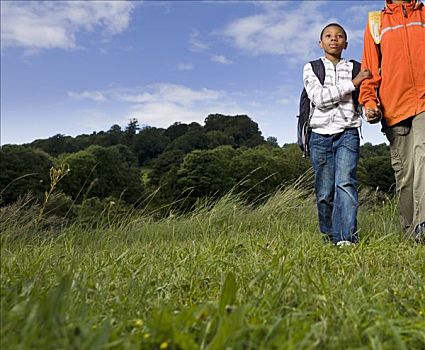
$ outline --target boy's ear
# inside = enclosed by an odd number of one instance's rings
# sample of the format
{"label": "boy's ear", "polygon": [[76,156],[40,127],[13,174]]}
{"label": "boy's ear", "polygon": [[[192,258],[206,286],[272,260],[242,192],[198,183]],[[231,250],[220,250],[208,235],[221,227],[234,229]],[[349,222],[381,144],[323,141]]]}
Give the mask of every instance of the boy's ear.
{"label": "boy's ear", "polygon": [[320,39],[319,44],[320,48],[323,49],[322,41]]}
{"label": "boy's ear", "polygon": [[345,49],[347,49],[348,45],[348,41],[346,41],[344,48]]}

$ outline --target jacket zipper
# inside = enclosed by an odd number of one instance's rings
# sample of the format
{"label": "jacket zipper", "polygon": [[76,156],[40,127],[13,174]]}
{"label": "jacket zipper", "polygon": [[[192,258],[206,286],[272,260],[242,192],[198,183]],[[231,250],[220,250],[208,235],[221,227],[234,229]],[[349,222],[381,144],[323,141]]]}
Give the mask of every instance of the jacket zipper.
{"label": "jacket zipper", "polygon": [[409,65],[409,69],[411,78],[411,80],[414,88],[416,86],[415,82],[415,78],[414,76],[412,63],[411,56],[410,48],[408,38],[407,21],[406,23],[407,14],[404,5],[402,5],[403,12],[404,16],[403,25],[403,29],[405,38],[406,48],[407,48],[406,52]]}
{"label": "jacket zipper", "polygon": [[407,13],[404,5],[402,3],[402,9],[404,17],[407,18]]}

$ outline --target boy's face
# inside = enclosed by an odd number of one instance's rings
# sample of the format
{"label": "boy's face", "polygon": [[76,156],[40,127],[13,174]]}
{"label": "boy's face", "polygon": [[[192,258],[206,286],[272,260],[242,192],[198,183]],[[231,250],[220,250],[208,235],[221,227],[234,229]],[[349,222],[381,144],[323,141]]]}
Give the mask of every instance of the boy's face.
{"label": "boy's face", "polygon": [[347,43],[345,35],[341,28],[334,26],[330,26],[325,29],[321,38],[320,43],[320,47],[328,54],[335,56],[341,55],[342,51],[347,48]]}

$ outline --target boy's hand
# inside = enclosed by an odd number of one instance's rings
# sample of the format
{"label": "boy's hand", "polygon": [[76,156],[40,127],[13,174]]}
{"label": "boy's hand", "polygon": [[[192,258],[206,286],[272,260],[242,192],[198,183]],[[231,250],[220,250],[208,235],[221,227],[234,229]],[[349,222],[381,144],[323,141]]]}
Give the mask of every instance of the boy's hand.
{"label": "boy's hand", "polygon": [[362,70],[361,70],[353,80],[352,79],[353,84],[356,88],[356,89],[360,87],[360,85],[363,80],[371,78],[371,72],[369,71],[370,70],[366,68]]}
{"label": "boy's hand", "polygon": [[371,108],[365,107],[365,115],[367,120],[370,124],[374,124],[379,122],[380,121],[382,117],[382,113],[380,109],[378,108]]}

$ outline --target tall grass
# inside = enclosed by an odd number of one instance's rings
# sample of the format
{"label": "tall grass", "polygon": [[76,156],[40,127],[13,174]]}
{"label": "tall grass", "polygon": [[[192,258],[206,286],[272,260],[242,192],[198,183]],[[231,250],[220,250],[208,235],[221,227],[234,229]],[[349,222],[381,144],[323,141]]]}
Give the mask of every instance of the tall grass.
{"label": "tall grass", "polygon": [[41,231],[31,234],[30,225],[21,236],[18,231],[19,219],[30,223],[30,217],[39,209],[20,205],[1,214],[1,349],[379,349],[425,349],[425,247],[404,239],[399,230],[396,202],[364,202],[359,214],[361,243],[354,247],[337,247],[323,243],[318,228],[312,192],[296,185],[279,191],[262,204],[255,207],[246,206],[240,198],[231,194],[214,203],[203,202],[193,213],[154,220],[147,214],[129,213],[122,222],[99,218],[101,224],[88,228],[77,223],[54,232]]}

